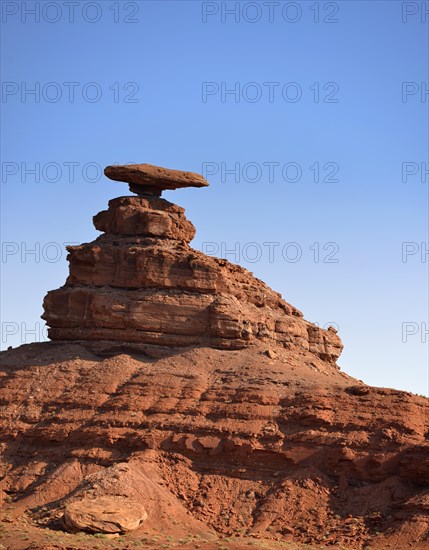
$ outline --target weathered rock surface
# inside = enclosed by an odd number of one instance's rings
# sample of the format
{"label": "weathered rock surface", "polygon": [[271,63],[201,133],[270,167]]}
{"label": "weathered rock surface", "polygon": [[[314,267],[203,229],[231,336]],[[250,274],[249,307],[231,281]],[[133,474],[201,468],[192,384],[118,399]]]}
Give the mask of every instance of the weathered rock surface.
{"label": "weathered rock surface", "polygon": [[169,189],[171,190],[188,187],[195,187],[199,188],[208,186],[208,183],[203,176],[195,173],[169,169],[147,164],[131,164],[127,165],[113,165],[105,168],[104,173],[107,177],[115,181],[126,182],[130,184],[130,190],[138,194],[148,194],[158,196],[165,190]]}
{"label": "weathered rock surface", "polygon": [[124,236],[145,236],[155,238],[171,239],[179,241],[189,242],[195,237],[195,229],[192,223],[185,218],[184,209],[161,198],[153,198],[149,200],[146,198],[129,196],[131,197],[121,197],[109,201],[109,207],[107,211],[102,211],[94,217],[94,225],[99,231]]}
{"label": "weathered rock surface", "polygon": [[135,530],[147,517],[147,512],[140,503],[121,496],[104,496],[97,498],[85,498],[74,501],[66,506],[64,511],[63,522],[67,530],[72,532],[87,531],[93,533],[126,533]]}
{"label": "weathered rock surface", "polygon": [[310,351],[276,348],[276,358],[269,357],[264,343],[234,351],[200,347],[170,348],[141,344],[86,342],[78,344],[53,342],[27,345],[1,354],[1,377],[2,429],[0,433],[2,488],[17,519],[27,510],[35,525],[55,527],[69,504],[81,499],[120,496],[141,503],[149,516],[131,535],[136,539],[147,533],[177,537],[213,532],[223,535],[239,534],[319,545],[337,544],[350,549],[423,547],[428,539],[429,500],[428,399],[396,390],[369,387],[337,370],[333,365],[314,357]]}
{"label": "weathered rock surface", "polygon": [[108,340],[176,346],[203,345],[227,349],[239,349],[259,341],[284,348],[309,351],[318,359],[334,363],[341,353],[342,344],[334,330],[323,330],[303,319],[302,313],[282,299],[280,295],[243,268],[224,260],[207,256],[187,245],[195,233],[194,227],[185,217],[183,209],[163,199],[136,197],[120,197],[109,202],[109,209],[94,216],[95,228],[107,232],[92,243],[69,247],[70,274],[64,287],[48,293],[44,303],[45,312],[43,317],[49,326],[49,337],[54,340]]}
{"label": "weathered rock surface", "polygon": [[[115,198],[93,221],[97,229],[106,232],[91,243],[69,248],[70,274],[64,286],[47,294],[44,304],[51,342],[27,345],[1,353],[0,492],[3,546],[16,549],[94,548],[93,541],[76,540],[46,546],[46,528],[114,534],[128,532],[126,541],[116,548],[149,547],[215,548],[219,545],[205,541],[217,536],[242,536],[352,549],[427,548],[429,539],[429,400],[397,390],[371,387],[342,373],[335,363],[343,347],[334,329],[322,330],[304,319],[298,310],[246,270],[221,259],[211,258],[188,246],[195,232],[182,208],[153,196]],[[16,534],[25,526],[31,546]],[[230,549],[244,546],[228,541]]]}

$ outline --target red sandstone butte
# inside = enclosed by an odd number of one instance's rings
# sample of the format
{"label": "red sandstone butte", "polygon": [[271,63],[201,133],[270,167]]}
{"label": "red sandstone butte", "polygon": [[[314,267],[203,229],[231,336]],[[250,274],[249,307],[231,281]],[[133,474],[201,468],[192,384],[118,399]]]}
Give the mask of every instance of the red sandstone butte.
{"label": "red sandstone butte", "polygon": [[[147,547],[216,548],[220,542],[227,548],[240,548],[247,543],[266,549],[282,543],[349,549],[428,548],[429,503],[428,400],[399,390],[371,387],[343,373],[337,364],[343,345],[334,329],[323,330],[303,318],[303,314],[242,267],[205,255],[188,245],[196,232],[180,207],[158,197],[146,194],[110,200],[109,209],[94,216],[95,227],[104,233],[91,243],[69,247],[70,273],[64,286],[48,293],[43,304],[51,342],[24,345],[1,354],[2,429],[0,433],[3,545],[8,548],[94,548],[94,539],[101,548]],[[94,536],[123,535],[116,542]]]}

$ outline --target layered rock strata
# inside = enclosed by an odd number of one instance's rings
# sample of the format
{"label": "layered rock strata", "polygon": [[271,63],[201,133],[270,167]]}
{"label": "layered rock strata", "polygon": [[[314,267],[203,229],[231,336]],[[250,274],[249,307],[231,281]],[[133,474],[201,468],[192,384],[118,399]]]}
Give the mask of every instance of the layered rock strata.
{"label": "layered rock strata", "polygon": [[211,257],[191,248],[189,243],[196,233],[193,224],[186,219],[183,208],[154,195],[121,197],[111,200],[108,209],[94,216],[94,226],[105,233],[91,243],[68,247],[70,267],[70,273],[65,286],[47,294],[44,303],[44,318],[49,326],[49,337],[53,340],[106,340],[175,346],[203,345],[223,349],[238,349],[261,341],[291,349],[310,351],[321,360],[335,362],[342,350],[342,344],[334,329],[323,330],[303,319],[302,313],[282,299],[279,293],[275,292],[245,269],[222,259]]}
{"label": "layered rock strata", "polygon": [[[291,543],[350,549],[427,549],[429,537],[428,399],[395,390],[369,387],[322,361],[314,360],[314,354],[279,348],[275,358],[268,357],[264,343],[233,351],[201,347],[176,349],[148,347],[153,353],[140,353],[131,344],[88,342],[49,342],[27,345],[2,353],[0,366],[2,417],[0,440],[0,523],[7,531],[2,543],[6,548],[24,548],[20,536],[24,529],[31,542],[62,529],[122,533],[142,522],[127,538],[126,543],[158,550],[174,538],[196,536],[194,543],[182,548],[217,549],[215,542],[205,544],[199,535],[237,536],[237,546],[225,542],[230,549],[246,548],[248,542],[258,548],[277,548],[254,539],[261,537]],[[48,547],[94,549],[94,542],[69,537]],[[33,544],[30,548],[47,550],[46,544]],[[111,521],[105,516],[106,498]],[[155,537],[150,545],[147,535]]]}

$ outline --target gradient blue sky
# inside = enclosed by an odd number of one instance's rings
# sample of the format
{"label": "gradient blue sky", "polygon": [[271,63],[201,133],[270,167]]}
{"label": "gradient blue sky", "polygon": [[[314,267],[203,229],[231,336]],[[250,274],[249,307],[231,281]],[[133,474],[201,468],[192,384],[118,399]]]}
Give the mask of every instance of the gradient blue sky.
{"label": "gradient blue sky", "polygon": [[[336,323],[346,348],[339,362],[344,371],[370,384],[426,393],[428,389],[427,342],[427,257],[420,254],[428,242],[428,178],[420,169],[428,160],[428,23],[421,11],[425,3],[392,1],[278,2],[272,23],[266,6],[259,2],[260,20],[254,2],[239,2],[239,16],[221,14],[224,8],[231,9],[237,2],[162,1],[78,3],[72,23],[63,1],[43,12],[48,2],[25,2],[40,9],[40,22],[22,11],[21,2],[2,2],[2,114],[2,348],[41,338],[24,331],[41,330],[42,301],[46,291],[63,285],[68,269],[62,243],[87,242],[98,236],[90,219],[114,197],[126,193],[124,185],[94,176],[95,170],[82,174],[83,165],[143,162],[201,172],[205,162],[220,168],[210,177],[210,189],[169,192],[165,197],[184,206],[198,232],[193,247],[206,250],[208,242],[231,249],[237,242],[241,257],[229,253],[226,258],[240,262],[304,312],[306,318],[321,325]],[[262,168],[257,182],[220,174],[222,162],[228,168],[256,163]],[[303,173],[298,182],[284,180],[278,167],[273,182],[264,163],[298,163]],[[338,165],[337,182],[315,182],[311,167],[317,161],[322,168],[328,161]],[[231,88],[238,83],[241,97],[211,95],[202,100],[204,82]],[[292,81],[303,93],[296,103],[282,99],[281,88]],[[303,256],[296,262],[285,261],[280,250],[290,242],[299,250]],[[323,102],[327,82],[335,82],[337,103]],[[326,243],[336,243],[335,264],[322,261],[333,248],[322,250]],[[94,81],[103,96],[95,103],[87,100],[96,89],[84,85]],[[40,182],[22,168],[40,163]],[[40,101],[22,93],[40,83]],[[411,254],[402,262],[403,242],[416,243]],[[76,101],[69,102],[66,82],[75,82]],[[271,263],[265,242],[279,242]],[[418,170],[403,181],[403,162]],[[271,102],[264,82],[278,82]],[[414,93],[402,98],[403,82],[410,82]],[[71,182],[66,163],[79,163]],[[25,252],[36,246],[41,250],[38,258]],[[261,258],[253,263],[248,256],[259,249]],[[249,101],[258,88],[263,92],[259,101]],[[321,92],[318,103],[313,99],[316,81]],[[63,95],[58,102],[49,101],[59,88]],[[315,262],[315,242],[320,244],[320,262]],[[123,99],[139,87],[133,103]],[[412,333],[403,341],[404,322]],[[59,182],[55,182],[54,166],[60,166]],[[203,21],[202,12],[217,9]],[[315,22],[315,6],[320,10],[319,22]],[[335,23],[323,22],[323,18],[339,20]]]}

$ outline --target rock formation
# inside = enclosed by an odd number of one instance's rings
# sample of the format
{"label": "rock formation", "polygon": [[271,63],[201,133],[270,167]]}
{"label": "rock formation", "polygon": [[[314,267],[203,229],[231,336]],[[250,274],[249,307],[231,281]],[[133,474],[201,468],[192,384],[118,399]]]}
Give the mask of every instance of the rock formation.
{"label": "rock formation", "polygon": [[122,496],[103,496],[99,498],[84,498],[72,502],[65,507],[63,519],[63,523],[66,529],[71,532],[77,532],[86,531],[92,533],[126,533],[135,530],[147,517],[147,513],[141,503]]}
{"label": "rock formation", "polygon": [[195,235],[195,227],[186,219],[183,208],[155,196],[164,189],[192,185],[208,185],[201,176],[143,165],[108,167],[105,172],[109,177],[125,179],[140,196],[121,197],[110,201],[108,210],[101,212],[94,217],[95,228],[105,233],[92,243],[69,247],[70,274],[64,287],[48,293],[44,303],[45,313],[43,317],[49,326],[49,337],[53,340],[106,340],[174,346],[204,345],[221,349],[238,349],[260,341],[290,349],[310,351],[319,360],[335,363],[342,350],[342,344],[334,329],[324,330],[304,320],[301,312],[283,300],[280,296],[246,270],[225,260],[210,257],[190,247],[189,243]]}
{"label": "rock formation", "polygon": [[[320,330],[277,294],[247,271],[224,260],[208,257],[188,246],[196,230],[185,217],[183,209],[159,197],[163,189],[183,186],[187,180],[203,186],[202,177],[140,165],[107,169],[107,175],[127,181],[138,195],[111,200],[108,209],[93,218],[96,229],[105,232],[92,243],[69,248],[70,274],[64,287],[47,294],[44,315],[50,327],[51,342],[25,345],[2,353],[0,396],[2,407],[0,439],[1,519],[0,543],[12,549],[167,548],[243,548],[244,543],[267,549],[274,540],[324,548],[427,549],[429,533],[428,399],[397,390],[370,387],[340,371],[335,362],[343,347],[334,330]],[[123,535],[114,541],[93,538],[94,533],[107,537]]]}
{"label": "rock formation", "polygon": [[122,166],[115,165],[106,167],[105,171],[105,175],[111,179],[117,181],[129,183],[130,191],[139,194],[137,195],[161,196],[163,190],[170,189],[170,190],[187,187],[204,187],[208,186],[208,182],[200,175],[195,173],[168,169],[147,164],[135,164]]}

